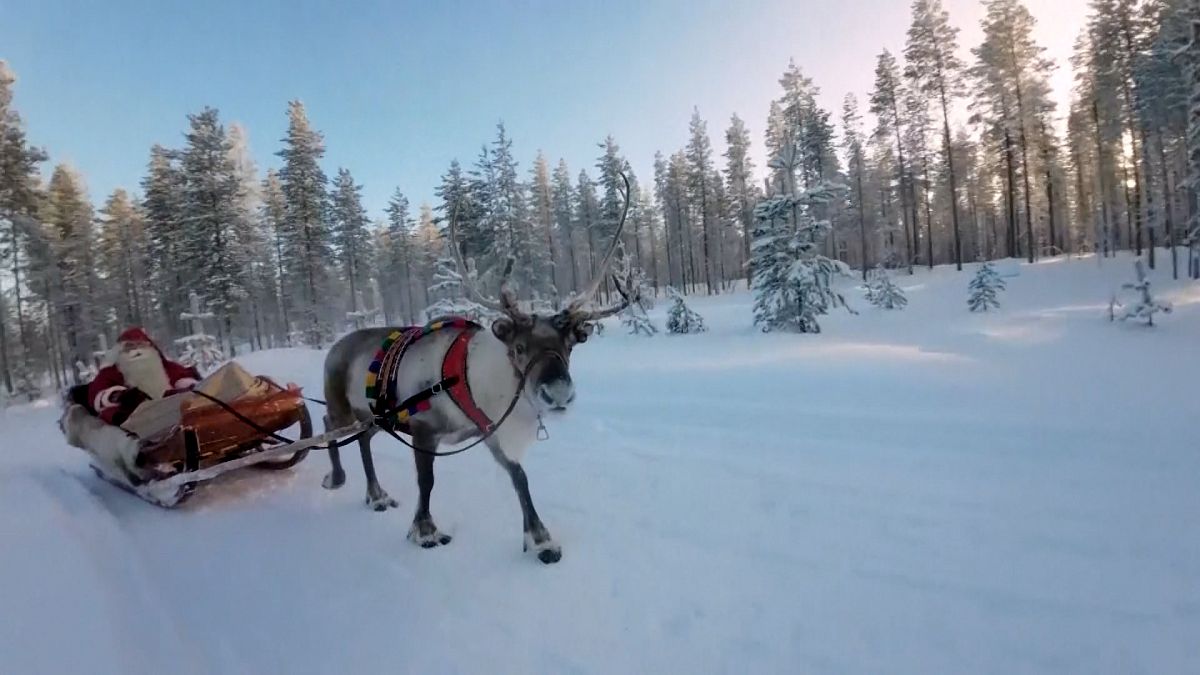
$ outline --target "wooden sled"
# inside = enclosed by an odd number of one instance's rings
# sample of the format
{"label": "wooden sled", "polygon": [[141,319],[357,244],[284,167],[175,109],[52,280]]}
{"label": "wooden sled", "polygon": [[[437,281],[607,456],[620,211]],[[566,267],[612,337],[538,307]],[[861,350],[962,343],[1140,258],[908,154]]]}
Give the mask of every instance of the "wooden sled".
{"label": "wooden sled", "polygon": [[[298,386],[289,384],[285,387],[264,376],[249,376],[235,366],[236,371],[254,383],[245,393],[221,404],[192,393],[179,394],[170,422],[158,434],[140,437],[126,429],[108,424],[95,415],[87,400],[87,385],[70,388],[59,424],[69,443],[92,454],[92,467],[99,476],[151,503],[168,508],[182,504],[199,484],[236,469],[250,467],[266,470],[284,470],[299,464],[320,441],[314,438],[311,418]],[[286,443],[275,435],[299,424],[299,434],[295,441]],[[132,461],[132,471],[124,464]]]}

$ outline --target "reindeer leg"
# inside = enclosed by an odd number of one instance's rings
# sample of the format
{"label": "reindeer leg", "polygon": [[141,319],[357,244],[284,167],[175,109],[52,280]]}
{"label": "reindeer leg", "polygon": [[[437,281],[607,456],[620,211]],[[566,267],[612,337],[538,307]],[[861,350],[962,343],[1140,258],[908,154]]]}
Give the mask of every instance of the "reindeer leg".
{"label": "reindeer leg", "polygon": [[[341,463],[340,452],[336,441],[330,441],[328,452],[331,463],[331,470],[324,478],[322,482],[322,486],[327,489],[337,489],[343,486],[346,479],[345,472]],[[331,428],[330,418],[325,415],[324,422],[325,430],[330,432]]]}
{"label": "reindeer leg", "polygon": [[382,489],[376,475],[370,443],[370,439],[374,435],[373,430],[360,436],[358,440],[363,467],[367,482],[367,490],[365,502],[368,507],[378,512],[382,512],[390,508],[398,508],[398,501],[390,497],[386,491]]}
{"label": "reindeer leg", "polygon": [[425,428],[413,428],[413,445],[427,452],[413,451],[416,466],[419,491],[419,501],[407,539],[426,549],[450,543],[452,537],[439,531],[434,523],[430,513],[430,498],[434,483],[434,464],[435,456],[427,453],[435,451],[438,445],[436,437]]}
{"label": "reindeer leg", "polygon": [[527,477],[521,465],[508,457],[497,442],[489,439],[487,444],[495,460],[508,472],[522,508],[524,531],[524,550],[528,551],[532,548],[540,561],[546,564],[557,563],[562,557],[561,547],[555,542],[537,514],[529,492]]}

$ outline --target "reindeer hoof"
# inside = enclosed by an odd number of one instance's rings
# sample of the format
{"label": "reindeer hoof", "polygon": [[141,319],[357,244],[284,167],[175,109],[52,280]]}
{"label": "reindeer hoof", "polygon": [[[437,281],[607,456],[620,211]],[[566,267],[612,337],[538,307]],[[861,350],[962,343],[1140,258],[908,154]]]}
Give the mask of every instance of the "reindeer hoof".
{"label": "reindeer hoof", "polygon": [[408,539],[422,548],[428,549],[446,545],[452,541],[452,537],[437,530],[436,526],[431,523],[414,523],[410,529],[408,535]]}
{"label": "reindeer hoof", "polygon": [[331,471],[322,479],[322,486],[326,489],[333,490],[342,487],[345,483],[346,477],[344,471]]}
{"label": "reindeer hoof", "polygon": [[524,551],[528,551],[532,550],[536,553],[538,560],[545,564],[551,564],[559,562],[562,556],[562,552],[561,547],[548,536],[539,543],[535,541],[532,536],[526,534],[524,545]]}
{"label": "reindeer hoof", "polygon": [[385,492],[376,497],[368,496],[365,501],[366,505],[371,509],[377,512],[383,512],[391,508],[395,508],[399,506],[398,501],[392,498]]}

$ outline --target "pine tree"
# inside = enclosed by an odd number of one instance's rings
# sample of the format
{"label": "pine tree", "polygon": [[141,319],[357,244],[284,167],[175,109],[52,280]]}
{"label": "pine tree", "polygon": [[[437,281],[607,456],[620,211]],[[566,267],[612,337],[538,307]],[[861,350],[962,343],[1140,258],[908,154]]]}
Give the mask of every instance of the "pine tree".
{"label": "pine tree", "polygon": [[[1170,314],[1173,308],[1171,304],[1154,298],[1150,290],[1151,283],[1147,275],[1143,261],[1139,258],[1135,263],[1136,282],[1122,284],[1122,289],[1136,292],[1136,298],[1127,306],[1121,305],[1114,297],[1110,312],[1110,317],[1125,321],[1130,319],[1145,320],[1148,326],[1154,326],[1154,315],[1158,313]],[[1114,314],[1117,306],[1123,307],[1124,311],[1119,315]]]}
{"label": "pine tree", "polygon": [[[30,146],[26,140],[23,121],[12,104],[15,77],[4,60],[0,59],[0,268],[12,275],[15,304],[15,316],[21,351],[21,362],[17,370],[17,380],[27,380],[33,344],[26,320],[25,291],[27,262],[22,255],[34,223],[38,204],[39,164],[48,158],[42,150]],[[11,364],[8,327],[9,313],[4,292],[0,289],[0,372],[6,392],[15,391]]]}
{"label": "pine tree", "polygon": [[949,114],[949,109],[954,100],[962,94],[961,74],[964,66],[956,55],[958,29],[949,24],[949,15],[943,8],[941,0],[913,0],[913,22],[909,29],[905,56],[908,63],[907,72],[922,94],[936,97],[942,113],[944,159],[949,179],[949,207],[952,217],[954,241],[954,257],[957,271],[962,269],[962,253],[958,206],[957,177],[953,160]]}
{"label": "pine tree", "polygon": [[627,328],[632,335],[641,335],[647,337],[657,334],[658,328],[649,317],[647,312],[654,307],[653,297],[650,293],[643,272],[621,247],[619,254],[619,269],[617,273],[620,278],[626,279],[629,286],[626,290],[631,296],[631,303],[620,313],[621,324]]}
{"label": "pine tree", "polygon": [[876,266],[867,284],[868,291],[867,298],[872,305],[886,310],[903,309],[908,303],[902,289],[895,284],[882,266]]}
{"label": "pine tree", "polygon": [[[1048,76],[1054,66],[1043,56],[1044,50],[1032,40],[1036,21],[1026,7],[1018,0],[987,0],[986,5],[987,14],[982,23],[984,42],[972,51],[977,61],[970,73],[977,83],[975,105],[992,129],[994,138],[1003,138],[1005,153],[1010,153],[1013,145],[1020,148],[1020,169],[1024,190],[1024,217],[1028,259],[1031,263],[1036,255],[1032,214],[1034,198],[1032,191],[1033,172],[1029,157],[1032,137],[1037,137],[1043,147],[1041,159],[1045,162],[1050,152],[1043,132],[1046,128],[1045,119],[1053,109],[1048,99]],[[1016,186],[1009,185],[1008,201],[1015,203]],[[1050,199],[1045,206],[1053,219],[1053,203]],[[1053,183],[1047,180],[1046,188],[1053,191]]]}
{"label": "pine tree", "polygon": [[667,331],[672,334],[689,334],[706,332],[707,328],[701,316],[686,305],[684,296],[673,287],[667,287],[667,294],[671,304],[668,310]]}
{"label": "pine tree", "polygon": [[187,328],[180,322],[179,315],[187,309],[187,293],[196,281],[180,235],[183,230],[184,177],[178,161],[178,152],[156,145],[151,150],[147,176],[142,181],[145,226],[148,243],[149,277],[153,306],[158,307],[160,324],[164,329],[166,338],[186,334]]}
{"label": "pine tree", "polygon": [[286,205],[283,242],[284,264],[290,271],[295,285],[289,291],[295,299],[293,305],[302,319],[306,344],[319,348],[330,339],[332,334],[326,303],[329,289],[327,263],[332,257],[332,246],[328,218],[327,178],[319,163],[324,153],[322,135],[311,128],[303,106],[298,100],[289,104],[289,128],[284,140],[285,147],[277,153],[283,159],[283,167],[279,174]]}
{"label": "pine tree", "polygon": [[913,274],[913,261],[916,256],[916,203],[910,168],[905,155],[905,124],[903,120],[903,102],[901,73],[893,55],[885,50],[878,57],[875,75],[875,83],[871,98],[870,112],[877,117],[878,123],[875,132],[876,138],[888,140],[895,146],[897,154],[897,174],[895,178],[899,197],[901,219],[906,249],[905,260],[909,274]]}
{"label": "pine tree", "polygon": [[371,309],[369,305],[364,306],[360,302],[368,287],[372,258],[371,241],[368,229],[368,218],[361,204],[361,186],[356,184],[348,169],[340,168],[334,182],[331,197],[330,222],[335,255],[349,290],[347,316],[354,319],[360,311]]}
{"label": "pine tree", "polygon": [[987,311],[999,308],[998,292],[1005,289],[1005,284],[990,261],[982,264],[968,286],[970,294],[968,301],[968,306],[971,312]]}
{"label": "pine tree", "polygon": [[560,160],[553,173],[552,197],[553,227],[561,249],[565,254],[563,260],[569,271],[565,274],[560,272],[559,288],[566,286],[573,293],[580,290],[578,268],[574,210],[575,194],[570,173],[566,161]]}
{"label": "pine tree", "polygon": [[148,309],[148,300],[145,296],[148,285],[147,270],[147,257],[148,243],[146,239],[144,220],[125,191],[117,188],[111,195],[100,212],[99,231],[97,241],[97,258],[98,270],[106,285],[105,303],[115,309],[117,322],[121,326],[142,325],[144,312]]}
{"label": "pine tree", "polygon": [[271,253],[271,260],[275,266],[271,277],[272,291],[277,300],[276,309],[278,313],[276,331],[287,342],[291,332],[290,308],[292,302],[289,291],[295,285],[295,281],[285,264],[288,259],[285,250],[288,232],[286,223],[287,211],[286,198],[277,172],[273,169],[269,169],[260,191],[262,203],[259,211],[260,227],[269,242]]}
{"label": "pine tree", "polygon": [[731,213],[741,229],[742,249],[740,263],[750,281],[753,277],[753,270],[748,266],[751,258],[750,247],[754,222],[754,207],[761,198],[761,194],[754,180],[754,168],[750,155],[750,135],[742,120],[734,113],[725,136],[727,149],[724,155],[726,159],[725,175],[726,189]]}
{"label": "pine tree", "polygon": [[183,187],[180,219],[183,254],[199,281],[193,288],[218,315],[219,336],[229,341],[231,355],[235,355],[232,328],[242,302],[248,296],[246,251],[240,243],[246,236],[245,214],[241,211],[245,199],[240,181],[230,157],[230,145],[215,108],[205,108],[201,113],[189,116],[190,129],[186,136],[187,145],[181,156]]}
{"label": "pine tree", "polygon": [[40,277],[47,301],[53,310],[63,341],[60,357],[66,371],[70,372],[74,383],[81,383],[84,367],[94,349],[96,330],[96,313],[100,308],[94,300],[95,290],[93,247],[94,242],[92,205],[87,201],[81,180],[74,171],[59,164],[52,173],[42,220],[48,245],[45,251],[46,257],[35,261],[34,274]]}
{"label": "pine tree", "polygon": [[856,213],[858,223],[860,246],[860,261],[863,280],[866,281],[869,264],[869,254],[867,244],[864,184],[865,163],[861,124],[861,117],[859,113],[857,99],[851,94],[844,99],[842,119],[843,129],[843,148],[847,158],[848,177],[852,186],[850,201]]}
{"label": "pine tree", "polygon": [[699,227],[703,260],[704,280],[709,295],[713,294],[721,282],[714,270],[714,258],[720,258],[720,252],[714,245],[719,240],[715,233],[717,227],[716,222],[720,207],[714,193],[715,187],[712,181],[712,151],[705,121],[700,117],[698,109],[694,109],[689,125],[690,137],[686,150],[687,164],[687,178],[690,200],[696,213],[695,220]]}
{"label": "pine tree", "polygon": [[818,317],[839,306],[849,309],[842,295],[831,287],[833,277],[847,274],[848,270],[844,264],[821,255],[819,249],[830,227],[829,221],[818,219],[813,215],[834,200],[837,192],[824,182],[811,190],[795,191],[799,150],[786,142],[780,155],[772,160],[770,167],[778,171],[784,184],[777,186],[777,192],[756,206],[756,225],[752,247],[756,272],[753,288],[755,292],[754,321],[764,331],[821,332]]}
{"label": "pine tree", "polygon": [[555,210],[554,189],[551,184],[550,171],[547,161],[543,153],[539,150],[533,166],[529,189],[530,199],[528,210],[530,215],[534,238],[534,251],[539,258],[539,265],[544,267],[540,287],[556,300],[559,296],[558,262],[557,245],[555,239]]}
{"label": "pine tree", "polygon": [[380,250],[379,272],[383,290],[383,307],[386,322],[392,325],[397,317],[403,316],[406,320],[415,321],[417,304],[413,294],[415,255],[415,235],[409,212],[409,201],[398,188],[390,200],[386,209],[387,222]]}
{"label": "pine tree", "polygon": [[[477,303],[468,296],[462,275],[459,271],[453,252],[450,248],[451,243],[447,240],[442,256],[436,260],[431,284],[428,291],[434,302],[425,309],[426,321],[432,321],[440,317],[462,317],[477,322],[489,322],[497,316],[495,312]],[[478,280],[473,264],[468,260],[468,272],[472,283],[478,287]]]}

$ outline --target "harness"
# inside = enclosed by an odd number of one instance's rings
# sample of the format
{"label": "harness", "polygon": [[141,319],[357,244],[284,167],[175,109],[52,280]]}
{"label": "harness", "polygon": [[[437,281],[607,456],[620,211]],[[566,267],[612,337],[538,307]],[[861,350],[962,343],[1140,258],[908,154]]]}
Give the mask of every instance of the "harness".
{"label": "harness", "polygon": [[[394,435],[395,432],[410,434],[410,422],[412,417],[431,408],[431,399],[444,392],[482,434],[490,434],[496,426],[492,419],[478,406],[471,392],[468,376],[469,341],[482,326],[465,318],[451,317],[419,326],[402,328],[389,334],[371,362],[366,379],[366,395],[377,424]],[[408,349],[419,340],[442,330],[459,330],[443,358],[440,381],[401,401],[397,395],[396,390],[401,361]]]}

